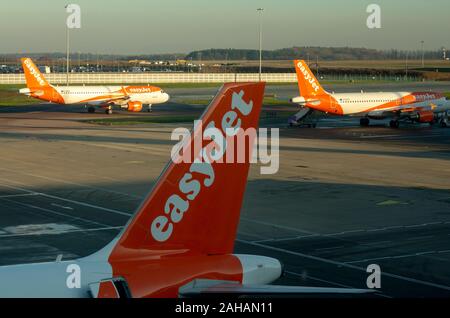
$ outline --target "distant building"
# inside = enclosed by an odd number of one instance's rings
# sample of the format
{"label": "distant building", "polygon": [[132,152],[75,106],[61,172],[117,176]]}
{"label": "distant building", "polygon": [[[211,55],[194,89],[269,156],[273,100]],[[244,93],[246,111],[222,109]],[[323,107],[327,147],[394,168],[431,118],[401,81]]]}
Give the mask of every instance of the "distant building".
{"label": "distant building", "polygon": [[129,60],[128,63],[133,64],[146,65],[150,65],[153,64],[149,61],[145,60],[140,60],[134,59],[136,60]]}

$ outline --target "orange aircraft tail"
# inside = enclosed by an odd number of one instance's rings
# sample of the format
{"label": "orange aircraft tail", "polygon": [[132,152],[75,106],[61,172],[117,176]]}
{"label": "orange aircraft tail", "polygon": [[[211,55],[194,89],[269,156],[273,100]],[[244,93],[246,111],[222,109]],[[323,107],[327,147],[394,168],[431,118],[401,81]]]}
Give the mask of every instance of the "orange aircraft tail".
{"label": "orange aircraft tail", "polygon": [[49,85],[49,84],[43,75],[36,66],[30,58],[21,58],[22,65],[25,76],[26,82],[27,87],[31,89],[41,88],[50,86]]}
{"label": "orange aircraft tail", "polygon": [[201,118],[201,125],[196,125],[183,147],[183,153],[192,154],[193,162],[184,162],[170,161],[154,187],[133,218],[120,236],[109,258],[111,263],[130,258],[145,251],[153,253],[166,253],[172,251],[188,251],[204,255],[228,254],[233,252],[242,203],[247,180],[254,138],[247,139],[245,150],[245,160],[238,162],[226,162],[227,152],[235,153],[238,142],[230,143],[231,138],[238,139],[239,130],[257,129],[264,93],[265,83],[230,83],[223,86]]}
{"label": "orange aircraft tail", "polygon": [[323,95],[328,94],[322,87],[312,72],[307,64],[304,60],[295,60],[294,63],[296,71],[298,82],[299,89],[301,97],[310,98],[315,97],[319,95]]}

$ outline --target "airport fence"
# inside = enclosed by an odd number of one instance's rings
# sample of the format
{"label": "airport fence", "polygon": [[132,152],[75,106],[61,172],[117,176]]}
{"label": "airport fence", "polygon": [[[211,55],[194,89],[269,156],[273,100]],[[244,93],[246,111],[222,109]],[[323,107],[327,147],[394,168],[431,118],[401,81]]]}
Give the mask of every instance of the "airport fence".
{"label": "airport fence", "polygon": [[[79,84],[117,83],[213,83],[236,82],[259,81],[259,74],[251,73],[242,73],[238,74],[230,73],[70,73],[70,83]],[[272,82],[288,83],[292,82],[296,82],[296,76],[292,73],[267,73],[262,75],[263,81]],[[25,84],[25,79],[23,74],[0,74],[0,84]],[[51,83],[56,84],[66,84],[66,74],[62,73],[52,73],[50,74],[45,74],[46,79]]]}
{"label": "airport fence", "polygon": [[[213,83],[236,82],[259,81],[259,73],[70,73],[70,83],[75,84],[126,83],[191,83]],[[320,80],[329,81],[371,81],[375,80],[396,81],[415,81],[420,79],[413,77],[377,76],[373,76],[362,74],[358,75],[338,74],[326,75],[320,76]],[[271,83],[296,83],[297,79],[295,73],[262,73],[262,80]],[[23,74],[0,74],[0,84],[25,84],[25,79]],[[51,84],[66,84],[66,73],[52,73],[44,75]]]}

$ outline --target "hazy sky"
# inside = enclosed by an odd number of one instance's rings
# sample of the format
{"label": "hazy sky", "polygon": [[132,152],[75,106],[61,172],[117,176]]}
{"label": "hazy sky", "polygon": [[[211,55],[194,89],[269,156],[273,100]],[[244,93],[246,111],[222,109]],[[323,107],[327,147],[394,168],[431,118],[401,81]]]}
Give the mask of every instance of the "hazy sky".
{"label": "hazy sky", "polygon": [[[72,51],[99,53],[182,53],[205,48],[258,48],[258,19],[256,8],[264,6],[264,49],[271,49],[296,46],[344,46],[377,48],[420,49],[420,40],[425,40],[425,49],[436,49],[444,46],[450,48],[450,0],[319,0],[313,1],[291,0],[74,0],[0,0],[0,53],[65,52],[65,22],[67,15],[63,6],[68,3],[80,4],[82,11],[82,29],[71,31]],[[382,29],[371,30],[366,27],[366,6],[371,3],[380,4],[382,11]]]}

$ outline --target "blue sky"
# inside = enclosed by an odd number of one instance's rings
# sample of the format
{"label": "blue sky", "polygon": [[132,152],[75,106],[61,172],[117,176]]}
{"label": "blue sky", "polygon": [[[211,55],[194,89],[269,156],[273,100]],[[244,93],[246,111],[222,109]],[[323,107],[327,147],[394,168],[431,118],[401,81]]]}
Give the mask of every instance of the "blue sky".
{"label": "blue sky", "polygon": [[[82,11],[82,29],[71,31],[72,51],[99,53],[181,53],[204,48],[258,48],[258,19],[256,8],[264,6],[264,48],[271,49],[295,46],[347,46],[377,48],[420,49],[420,40],[425,40],[425,49],[437,49],[443,46],[450,48],[450,0],[330,0],[314,1],[292,0],[172,0],[75,0],[71,1],[51,0],[3,0],[0,5],[0,53],[16,53],[65,51],[65,20],[67,16],[64,7],[67,3],[80,4]],[[366,6],[371,3],[380,4],[382,11],[382,29],[371,30],[366,27]]]}

